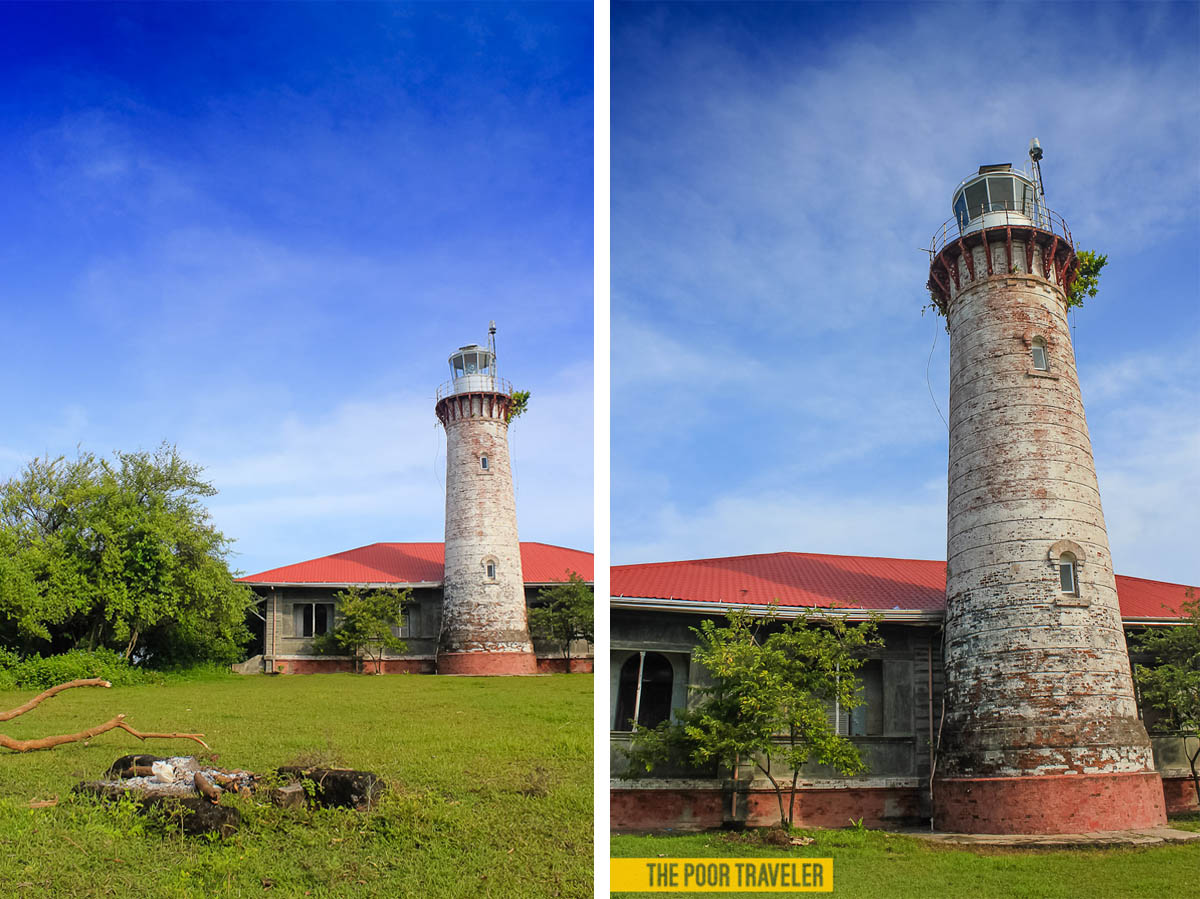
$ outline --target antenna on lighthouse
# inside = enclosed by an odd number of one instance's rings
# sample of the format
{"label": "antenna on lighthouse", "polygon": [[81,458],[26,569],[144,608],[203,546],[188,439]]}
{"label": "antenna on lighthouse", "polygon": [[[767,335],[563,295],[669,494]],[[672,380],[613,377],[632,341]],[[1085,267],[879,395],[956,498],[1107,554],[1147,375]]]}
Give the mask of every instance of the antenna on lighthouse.
{"label": "antenna on lighthouse", "polygon": [[495,320],[489,321],[488,340],[488,346],[492,359],[492,372],[494,377],[496,371],[495,335],[497,330]]}
{"label": "antenna on lighthouse", "polygon": [[1043,151],[1037,138],[1035,137],[1031,139],[1028,152],[1032,163],[1033,170],[1037,177],[1039,196],[1039,201],[1043,206],[1045,202],[1044,187],[1040,165],[1040,161],[1043,157]]}

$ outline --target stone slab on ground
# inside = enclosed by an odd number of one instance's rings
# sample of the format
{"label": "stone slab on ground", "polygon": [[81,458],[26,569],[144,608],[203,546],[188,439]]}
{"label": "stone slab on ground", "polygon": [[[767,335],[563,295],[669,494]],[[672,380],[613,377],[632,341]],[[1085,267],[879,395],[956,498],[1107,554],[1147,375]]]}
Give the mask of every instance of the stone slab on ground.
{"label": "stone slab on ground", "polygon": [[1142,829],[1069,834],[977,834],[934,832],[913,829],[901,831],[906,835],[938,843],[966,846],[979,846],[993,848],[1043,849],[1104,848],[1111,847],[1142,846],[1200,841],[1200,833],[1174,829],[1169,827],[1154,827]]}

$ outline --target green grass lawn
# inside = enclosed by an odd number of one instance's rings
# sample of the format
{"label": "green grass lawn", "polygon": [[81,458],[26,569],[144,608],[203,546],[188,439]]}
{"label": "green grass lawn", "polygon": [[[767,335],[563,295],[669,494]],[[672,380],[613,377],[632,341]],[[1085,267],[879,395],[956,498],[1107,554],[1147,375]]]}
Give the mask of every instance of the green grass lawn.
{"label": "green grass lawn", "polygon": [[[939,897],[1061,899],[1115,897],[1177,897],[1195,895],[1200,881],[1200,845],[1193,843],[1138,849],[1081,850],[1008,850],[964,849],[930,844],[912,837],[875,831],[821,830],[804,832],[816,842],[788,851],[765,844],[753,834],[710,833],[690,835],[654,836],[614,835],[610,843],[613,857],[831,857],[834,862],[834,895],[842,897]],[[718,895],[713,893],[620,893],[612,894],[618,898],[667,895],[679,897]]]}
{"label": "green grass lawn", "polygon": [[[220,766],[268,773],[281,764],[299,760],[332,762],[380,773],[391,787],[387,799],[374,812],[282,810],[243,802],[243,829],[226,841],[183,836],[128,811],[70,799],[70,788],[81,779],[97,779],[118,756],[129,753],[190,754],[202,748],[188,741],[139,741],[120,730],[48,751],[17,754],[0,749],[0,896],[8,897],[227,897],[254,896],[455,897],[580,897],[592,895],[592,676],[586,675],[491,679],[390,676],[321,675],[297,677],[228,677],[170,685],[67,691],[22,717],[0,724],[0,731],[17,739],[74,732],[126,712],[133,727],[143,731],[204,732]],[[0,691],[0,711],[15,707],[35,694]],[[58,797],[57,807],[29,808],[30,801]]]}

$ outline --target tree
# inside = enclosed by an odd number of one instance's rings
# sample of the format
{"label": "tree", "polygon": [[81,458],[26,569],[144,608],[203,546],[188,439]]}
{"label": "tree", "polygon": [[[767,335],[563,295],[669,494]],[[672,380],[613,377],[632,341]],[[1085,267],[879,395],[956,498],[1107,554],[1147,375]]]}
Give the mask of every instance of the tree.
{"label": "tree", "polygon": [[531,394],[530,391],[518,390],[513,390],[510,395],[510,403],[506,417],[506,421],[510,422],[524,414],[527,410]]}
{"label": "tree", "polygon": [[[1200,775],[1197,770],[1200,759],[1200,600],[1196,597],[1194,588],[1188,587],[1183,605],[1184,623],[1176,626],[1149,629],[1132,637],[1130,641],[1135,652],[1144,656],[1150,664],[1135,664],[1135,677],[1144,700],[1165,714],[1156,729],[1181,735],[1197,798],[1200,803]],[[1189,746],[1189,740],[1197,741],[1194,753]]]}
{"label": "tree", "polygon": [[540,590],[538,596],[539,605],[529,609],[529,624],[532,632],[552,643],[559,645],[566,655],[567,668],[570,672],[570,643],[577,639],[593,640],[594,622],[594,592],[578,573],[571,571],[567,582]]}
{"label": "tree", "polygon": [[[775,788],[782,828],[792,826],[799,769],[810,760],[833,767],[845,776],[865,769],[855,744],[837,733],[828,713],[835,703],[848,710],[862,704],[860,685],[854,673],[866,660],[862,654],[867,646],[881,645],[874,620],[850,627],[843,620],[813,615],[774,627],[774,612],[757,620],[741,609],[729,613],[725,627],[707,619],[693,630],[699,640],[692,657],[709,672],[713,684],[699,689],[700,700],[651,731],[635,731],[629,756],[649,772],[660,762],[684,757],[694,765],[718,764],[732,770],[736,779],[738,765],[749,757]],[[790,785],[780,778],[777,762],[792,770]],[[785,788],[790,798],[785,811]]]}
{"label": "tree", "polygon": [[246,610],[255,602],[250,588],[236,582],[226,563],[232,542],[214,527],[202,500],[217,493],[198,466],[183,459],[174,447],[164,443],[154,452],[116,453],[112,461],[81,450],[73,460],[62,457],[33,459],[18,476],[0,486],[0,645],[25,653],[109,647],[132,661],[159,668],[205,661],[228,662],[237,659],[250,636],[245,623]]}
{"label": "tree", "polygon": [[348,653],[354,656],[360,665],[363,657],[375,662],[375,674],[382,674],[382,660],[385,651],[401,653],[407,650],[406,642],[395,635],[393,628],[398,629],[404,625],[403,607],[411,602],[411,590],[385,589],[364,591],[356,586],[335,594],[339,618],[337,625],[326,633],[315,638],[313,644],[319,653]]}
{"label": "tree", "polygon": [[1068,294],[1067,308],[1082,307],[1085,297],[1093,298],[1097,295],[1099,282],[1100,272],[1107,262],[1107,256],[1086,250],[1079,250],[1076,254],[1078,265]]}

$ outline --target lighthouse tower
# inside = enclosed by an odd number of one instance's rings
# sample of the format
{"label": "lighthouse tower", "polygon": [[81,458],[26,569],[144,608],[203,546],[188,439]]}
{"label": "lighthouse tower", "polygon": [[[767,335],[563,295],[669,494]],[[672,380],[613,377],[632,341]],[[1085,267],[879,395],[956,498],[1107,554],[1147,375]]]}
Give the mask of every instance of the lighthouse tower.
{"label": "lighthouse tower", "polygon": [[1036,139],[1030,149],[1034,176],[1005,165],[984,166],[954,189],[953,217],[933,239],[928,287],[946,319],[950,336],[950,393],[946,620],[944,642],[946,710],[933,790],[935,823],[939,830],[986,833],[1066,833],[1125,829],[1165,824],[1163,790],[1137,710],[1095,470],[1067,320],[1067,298],[1078,264],[1065,221],[1044,206]]}
{"label": "lighthouse tower", "polygon": [[437,663],[439,674],[507,675],[536,673],[536,661],[529,633],[507,432],[512,399],[512,386],[496,375],[495,322],[491,322],[487,348],[475,345],[463,346],[448,357],[453,378],[439,388],[435,411],[446,432],[446,479],[444,597]]}

